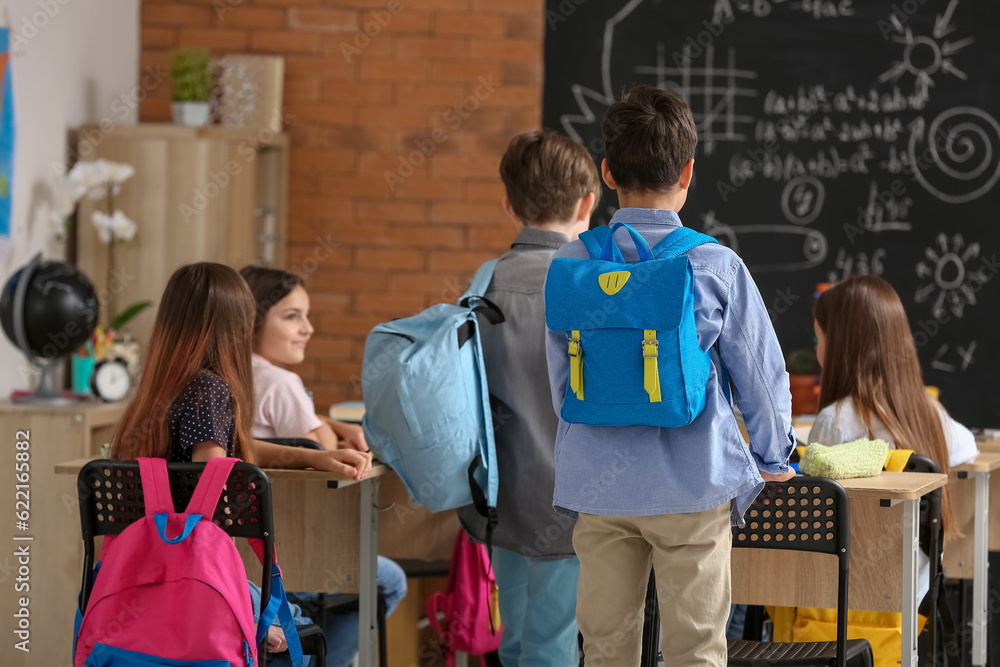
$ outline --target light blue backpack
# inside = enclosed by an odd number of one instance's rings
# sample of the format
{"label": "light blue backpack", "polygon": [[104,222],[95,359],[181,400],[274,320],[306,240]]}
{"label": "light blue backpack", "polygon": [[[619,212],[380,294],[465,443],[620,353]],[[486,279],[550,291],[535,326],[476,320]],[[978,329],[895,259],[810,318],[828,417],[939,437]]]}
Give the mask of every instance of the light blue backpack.
{"label": "light blue backpack", "polygon": [[[717,241],[683,226],[673,231],[652,249],[641,235],[629,225],[617,222],[610,230],[606,225],[580,235],[590,254],[590,259],[555,258],[548,269],[545,291],[547,327],[552,330],[566,332],[570,371],[560,415],[566,422],[608,426],[641,425],[680,427],[691,423],[704,409],[711,362],[709,352],[700,350],[694,318],[694,275],[689,260],[681,254],[700,245]],[[613,235],[621,227],[628,231],[638,251],[639,262],[626,263]]]}
{"label": "light blue backpack", "polygon": [[365,438],[376,457],[397,471],[413,501],[437,512],[472,504],[494,524],[498,482],[493,427],[477,317],[479,311],[494,325],[504,321],[498,308],[482,296],[491,282],[496,259],[481,266],[458,305],[438,304],[412,317],[377,325],[366,338],[362,375],[365,412],[362,424]]}

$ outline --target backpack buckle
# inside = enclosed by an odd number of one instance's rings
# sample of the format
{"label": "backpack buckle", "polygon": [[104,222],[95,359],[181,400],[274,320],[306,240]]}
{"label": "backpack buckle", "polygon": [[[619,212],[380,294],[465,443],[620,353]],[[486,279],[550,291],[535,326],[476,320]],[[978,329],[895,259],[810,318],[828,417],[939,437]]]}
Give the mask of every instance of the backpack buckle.
{"label": "backpack buckle", "polygon": [[651,340],[645,340],[640,344],[642,345],[643,357],[645,359],[658,357],[658,340],[655,339]]}
{"label": "backpack buckle", "polygon": [[568,355],[571,357],[578,357],[582,356],[582,343],[579,339],[575,338],[568,338]]}

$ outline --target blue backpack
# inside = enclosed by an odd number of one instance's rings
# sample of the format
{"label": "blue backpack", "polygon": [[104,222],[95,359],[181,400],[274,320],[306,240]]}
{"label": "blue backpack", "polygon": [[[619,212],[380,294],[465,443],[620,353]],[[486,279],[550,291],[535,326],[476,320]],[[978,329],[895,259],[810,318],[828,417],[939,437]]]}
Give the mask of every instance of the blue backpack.
{"label": "blue backpack", "polygon": [[493,426],[477,317],[480,312],[493,324],[504,321],[498,308],[482,296],[491,282],[496,259],[481,266],[458,305],[438,304],[412,317],[377,325],[366,338],[362,375],[365,413],[362,424],[365,437],[374,455],[397,472],[414,502],[436,512],[472,504],[494,524],[498,481]]}
{"label": "blue backpack", "polygon": [[[545,287],[546,321],[549,330],[566,332],[570,370],[561,415],[566,422],[607,426],[640,425],[678,427],[690,424],[704,409],[711,362],[709,352],[700,350],[694,318],[694,276],[690,261],[681,254],[704,243],[718,243],[711,237],[680,226],[652,249],[641,235],[629,225],[617,223],[611,228],[603,226],[580,235],[590,254],[590,259],[555,258],[549,268]],[[636,246],[639,262],[626,263],[613,235],[620,228],[627,230]]]}

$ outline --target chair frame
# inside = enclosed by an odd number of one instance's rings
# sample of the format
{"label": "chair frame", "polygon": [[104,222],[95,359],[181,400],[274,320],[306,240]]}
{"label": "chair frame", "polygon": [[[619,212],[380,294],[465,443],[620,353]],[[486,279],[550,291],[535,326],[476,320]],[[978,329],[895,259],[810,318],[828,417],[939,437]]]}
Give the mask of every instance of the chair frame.
{"label": "chair frame", "polygon": [[[80,471],[77,479],[82,535],[85,547],[80,608],[81,613],[85,612],[92,589],[96,537],[118,535],[133,523],[145,517],[144,497],[138,461],[96,460],[87,463]],[[259,467],[238,460],[230,473],[225,491],[221,494],[212,521],[230,536],[262,540],[263,554],[261,596],[262,601],[270,599],[271,585],[271,564],[274,558],[274,532],[270,484],[266,474]],[[169,485],[175,511],[183,513],[205,468],[205,463],[168,463]],[[258,647],[259,665],[266,665],[267,641],[266,636]],[[320,657],[325,661],[325,650]]]}
{"label": "chair frame", "polygon": [[[799,475],[785,482],[767,482],[747,512],[745,526],[733,526],[733,548],[766,548],[830,554],[838,557],[838,586],[836,660],[837,667],[846,667],[848,594],[850,550],[850,502],[846,491],[836,480]],[[786,513],[803,511],[812,516],[803,517],[796,515],[790,523]],[[808,509],[803,510],[803,498]]]}

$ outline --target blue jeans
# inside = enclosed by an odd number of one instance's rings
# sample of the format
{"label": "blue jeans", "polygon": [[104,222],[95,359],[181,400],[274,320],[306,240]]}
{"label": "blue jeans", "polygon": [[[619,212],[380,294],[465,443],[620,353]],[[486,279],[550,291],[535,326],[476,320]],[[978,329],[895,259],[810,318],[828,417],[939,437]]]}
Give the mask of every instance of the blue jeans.
{"label": "blue jeans", "polygon": [[580,561],[575,557],[556,560],[544,560],[526,557],[494,546],[492,563],[499,591],[499,607],[503,630],[499,654],[504,667],[575,667],[580,663],[577,636],[576,603]]}
{"label": "blue jeans", "polygon": [[[327,646],[327,656],[326,667],[349,667],[358,651],[359,615],[357,610],[343,613],[327,613],[325,626],[323,630]],[[382,590],[386,605],[386,616],[390,615],[398,605],[407,592],[406,575],[400,566],[390,559],[377,556],[377,575],[378,585]],[[316,601],[319,593],[299,592],[289,592],[287,596],[290,602],[297,603]],[[268,667],[291,666],[287,654],[268,655]],[[334,593],[327,598],[336,601],[338,594]]]}
{"label": "blue jeans", "polygon": [[747,605],[739,604],[733,604],[731,608],[726,630],[726,638],[730,640],[742,640],[744,631],[747,611]]}

